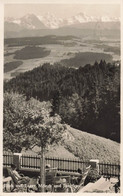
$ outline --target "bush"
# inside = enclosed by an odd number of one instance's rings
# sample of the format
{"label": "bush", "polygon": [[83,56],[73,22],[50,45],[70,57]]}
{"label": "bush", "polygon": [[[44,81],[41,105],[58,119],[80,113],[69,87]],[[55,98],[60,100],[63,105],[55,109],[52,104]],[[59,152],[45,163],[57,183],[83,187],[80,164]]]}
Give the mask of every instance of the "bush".
{"label": "bush", "polygon": [[101,174],[100,176],[97,170],[98,169],[91,169],[89,172],[87,177],[85,181],[85,185],[89,183],[90,182],[94,183],[96,181],[101,177]]}

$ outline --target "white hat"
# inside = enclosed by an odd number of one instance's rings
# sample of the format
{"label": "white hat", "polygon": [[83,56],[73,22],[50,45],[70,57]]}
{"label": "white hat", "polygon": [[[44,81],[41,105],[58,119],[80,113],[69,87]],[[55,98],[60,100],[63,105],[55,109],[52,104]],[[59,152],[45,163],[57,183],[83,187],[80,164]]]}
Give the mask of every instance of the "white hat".
{"label": "white hat", "polygon": [[64,177],[62,180],[62,183],[66,183],[66,179]]}
{"label": "white hat", "polygon": [[51,167],[50,164],[46,164],[46,168],[50,168]]}

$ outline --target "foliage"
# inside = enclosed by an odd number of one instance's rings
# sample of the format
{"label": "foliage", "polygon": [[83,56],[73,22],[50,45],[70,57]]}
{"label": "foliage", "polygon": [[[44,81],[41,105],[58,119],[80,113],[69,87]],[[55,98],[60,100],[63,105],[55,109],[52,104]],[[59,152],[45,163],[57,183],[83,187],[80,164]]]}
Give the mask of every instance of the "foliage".
{"label": "foliage", "polygon": [[32,46],[27,46],[21,49],[22,50],[17,50],[15,53],[14,59],[20,59],[24,60],[36,58],[40,58],[48,56],[50,54],[50,50],[46,50],[45,48]]}
{"label": "foliage", "polygon": [[31,37],[15,38],[11,38],[5,39],[5,44],[6,44],[10,47],[19,46],[34,45],[32,46],[38,45],[53,44],[62,44],[62,42],[60,41],[71,40],[76,37],[72,36],[58,36],[52,35],[48,35],[46,36],[35,37]]}
{"label": "foliage", "polygon": [[3,145],[5,150],[11,150],[12,152],[16,151],[20,152],[24,147],[28,149],[34,147],[34,145],[37,145],[44,148],[47,148],[49,144],[51,144],[59,142],[65,129],[65,126],[60,123],[61,119],[58,115],[56,115],[52,117],[50,115],[51,108],[51,104],[47,102],[42,102],[42,103],[34,99],[30,99],[28,102],[26,99],[27,98],[22,95],[20,95],[12,93],[5,93],[4,96],[4,109],[3,128],[4,126],[3,135]]}
{"label": "foliage", "polygon": [[76,53],[75,56],[69,59],[65,59],[61,60],[61,64],[64,66],[71,67],[76,67],[85,66],[85,65],[90,63],[92,64],[96,61],[94,60],[99,61],[102,59],[105,59],[106,61],[111,62],[112,60],[112,56],[109,54],[94,52],[78,52],[80,53]]}
{"label": "foliage", "polygon": [[22,63],[23,65],[23,62],[21,61],[16,61],[12,62],[6,63],[4,65],[4,71],[5,73],[13,70],[14,69],[18,68]]}
{"label": "foliage", "polygon": [[95,170],[94,168],[90,170],[85,181],[85,185],[89,183],[90,182],[94,183],[95,182],[102,176],[100,175],[99,175],[98,171],[95,167]]}
{"label": "foliage", "polygon": [[45,64],[41,67],[36,68],[31,71],[22,74],[5,83],[4,87],[5,91],[11,92],[11,91],[20,93],[26,95],[27,99],[33,97],[41,101],[45,101],[50,100],[52,103],[52,115],[59,114],[64,122],[70,125],[75,128],[85,131],[114,140],[120,142],[120,67],[121,66],[117,67],[113,64],[107,63],[104,61],[100,61],[100,63],[96,62],[92,65],[88,64],[84,67],[80,67],[79,69],[74,69],[61,66],[62,65],[58,63],[54,65]]}

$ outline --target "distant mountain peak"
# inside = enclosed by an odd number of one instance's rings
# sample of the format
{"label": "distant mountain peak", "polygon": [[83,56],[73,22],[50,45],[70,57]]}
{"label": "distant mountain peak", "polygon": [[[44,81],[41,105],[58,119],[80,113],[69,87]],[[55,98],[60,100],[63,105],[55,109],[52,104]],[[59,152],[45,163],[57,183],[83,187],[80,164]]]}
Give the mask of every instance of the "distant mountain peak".
{"label": "distant mountain peak", "polygon": [[[48,29],[57,29],[62,27],[66,27],[72,25],[82,25],[82,23],[95,22],[119,22],[120,20],[119,18],[115,17],[104,16],[98,17],[90,16],[88,15],[84,12],[79,12],[79,13],[75,15],[65,19],[57,17],[52,13],[48,12],[44,15],[38,15],[38,16],[33,13],[29,13],[20,18],[13,18],[11,17],[5,18],[6,26],[8,23],[11,27],[12,29],[12,25],[18,25],[18,28],[21,29]],[[7,30],[9,28],[8,26]]]}
{"label": "distant mountain peak", "polygon": [[25,19],[26,20],[34,18],[38,18],[37,17],[36,15],[32,13],[29,13],[25,15],[20,19]]}

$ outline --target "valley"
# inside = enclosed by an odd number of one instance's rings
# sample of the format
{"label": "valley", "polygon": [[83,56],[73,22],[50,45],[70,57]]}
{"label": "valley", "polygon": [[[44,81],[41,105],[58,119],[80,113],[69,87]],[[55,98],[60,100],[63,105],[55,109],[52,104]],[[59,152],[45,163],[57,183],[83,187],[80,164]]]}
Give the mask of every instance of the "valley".
{"label": "valley", "polygon": [[[34,68],[44,64],[44,63],[48,63],[53,64],[58,62],[62,62],[64,65],[69,64],[66,66],[78,68],[80,64],[78,64],[74,66],[69,63],[67,63],[72,61],[74,57],[75,61],[75,62],[80,60],[83,62],[81,66],[85,66],[84,65],[89,63],[93,64],[96,60],[99,61],[102,59],[108,61],[106,62],[110,62],[120,60],[120,45],[119,40],[114,40],[100,39],[96,39],[96,40],[79,37],[71,36],[61,36],[49,35],[51,36],[35,37],[19,38],[5,39],[4,56],[4,66],[6,67],[4,75],[4,80],[8,80],[23,72],[25,72],[34,69]],[[22,62],[20,65],[9,68],[10,64],[15,63],[17,60]],[[18,51],[21,51],[21,56],[19,55],[17,56]],[[30,47],[31,49],[31,54],[30,51]],[[91,56],[90,58],[89,60],[89,56]],[[26,48],[27,50],[24,49]],[[79,60],[78,58],[79,55]]]}

